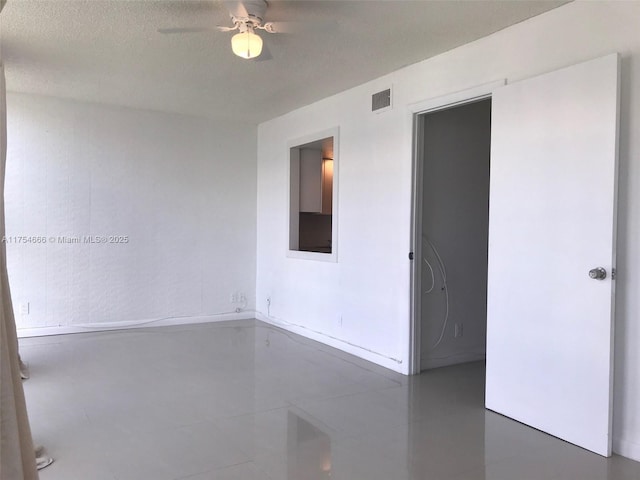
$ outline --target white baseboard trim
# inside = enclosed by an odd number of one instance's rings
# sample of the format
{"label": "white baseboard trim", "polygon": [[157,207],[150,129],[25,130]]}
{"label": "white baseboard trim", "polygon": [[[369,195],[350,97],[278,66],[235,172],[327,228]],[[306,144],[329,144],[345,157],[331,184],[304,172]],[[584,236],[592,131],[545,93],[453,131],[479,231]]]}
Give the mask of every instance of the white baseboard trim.
{"label": "white baseboard trim", "polygon": [[402,374],[407,375],[408,371],[407,363],[399,359],[391,358],[382,354],[331,336],[308,328],[303,326],[292,324],[256,311],[255,318],[263,322],[310,339],[337,349],[360,358]]}
{"label": "white baseboard trim", "polygon": [[244,320],[257,319],[263,322],[316,341],[402,374],[408,374],[406,363],[401,360],[393,359],[373,351],[304,327],[287,323],[253,310],[238,312],[200,316],[176,317],[116,322],[67,325],[26,328],[17,329],[18,338],[24,338],[83,333],[87,333],[134,329],[167,326],[175,326],[238,320]]}
{"label": "white baseboard trim", "polygon": [[426,358],[421,363],[421,370],[444,367],[464,363],[483,360],[487,357],[485,353],[481,353],[477,352],[464,352],[456,353],[443,357]]}
{"label": "white baseboard trim", "polygon": [[17,334],[19,338],[24,338],[57,335],[97,332],[167,326],[173,326],[197,324],[236,320],[246,320],[255,318],[255,311],[251,310],[246,310],[239,312],[226,313],[198,316],[172,317],[163,318],[103,323],[77,324],[43,327],[23,328],[17,329]]}
{"label": "white baseboard trim", "polygon": [[640,462],[640,443],[633,442],[625,439],[613,437],[613,451],[617,454],[631,459]]}

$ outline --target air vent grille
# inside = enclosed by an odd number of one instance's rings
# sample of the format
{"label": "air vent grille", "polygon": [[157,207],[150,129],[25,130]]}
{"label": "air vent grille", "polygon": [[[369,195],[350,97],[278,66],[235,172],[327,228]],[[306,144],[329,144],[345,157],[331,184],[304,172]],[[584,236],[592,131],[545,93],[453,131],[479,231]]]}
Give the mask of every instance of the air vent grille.
{"label": "air vent grille", "polygon": [[390,88],[379,92],[372,95],[372,110],[373,112],[389,108],[391,105],[391,90]]}

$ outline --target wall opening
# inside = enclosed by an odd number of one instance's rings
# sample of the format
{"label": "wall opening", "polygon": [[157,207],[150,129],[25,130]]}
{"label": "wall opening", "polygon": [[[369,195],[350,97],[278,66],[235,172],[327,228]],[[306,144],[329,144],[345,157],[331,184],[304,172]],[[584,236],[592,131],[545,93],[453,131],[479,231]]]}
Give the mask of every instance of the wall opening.
{"label": "wall opening", "polygon": [[491,99],[479,101],[424,114],[422,123],[422,176],[421,222],[420,277],[420,370],[483,359],[486,355],[486,305],[487,295],[489,183],[491,133]]}
{"label": "wall opening", "polygon": [[291,143],[289,149],[290,178],[289,215],[289,250],[290,256],[304,257],[309,254],[306,258],[329,260],[335,260],[336,246],[336,221],[337,177],[337,133],[329,135],[325,132],[314,137]]}

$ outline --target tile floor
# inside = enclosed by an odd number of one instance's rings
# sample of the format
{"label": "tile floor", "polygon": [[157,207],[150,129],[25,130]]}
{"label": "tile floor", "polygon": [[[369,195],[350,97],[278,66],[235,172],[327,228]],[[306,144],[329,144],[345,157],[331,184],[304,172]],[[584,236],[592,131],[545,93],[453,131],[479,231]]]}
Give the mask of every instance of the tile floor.
{"label": "tile floor", "polygon": [[254,321],[22,339],[21,354],[30,365],[31,378],[24,383],[35,441],[44,444],[56,462],[40,473],[41,480],[361,480],[455,479],[460,480],[640,480],[640,463],[616,456],[607,460],[483,409],[484,366],[476,363],[434,370],[415,377],[404,377],[325,346]]}

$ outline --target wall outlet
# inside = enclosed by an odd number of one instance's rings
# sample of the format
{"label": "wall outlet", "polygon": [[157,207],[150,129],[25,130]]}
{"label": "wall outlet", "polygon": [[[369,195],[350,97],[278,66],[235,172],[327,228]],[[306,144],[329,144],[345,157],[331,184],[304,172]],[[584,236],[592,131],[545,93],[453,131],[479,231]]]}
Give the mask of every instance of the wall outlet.
{"label": "wall outlet", "polygon": [[239,303],[244,303],[246,302],[246,298],[243,292],[235,292],[231,294],[230,299],[230,303],[236,304]]}
{"label": "wall outlet", "polygon": [[454,336],[455,338],[459,338],[463,336],[463,325],[462,323],[458,323],[456,324],[455,325],[454,332]]}
{"label": "wall outlet", "polygon": [[29,315],[30,311],[30,303],[28,302],[24,303],[20,303],[19,306],[19,314],[22,315]]}

